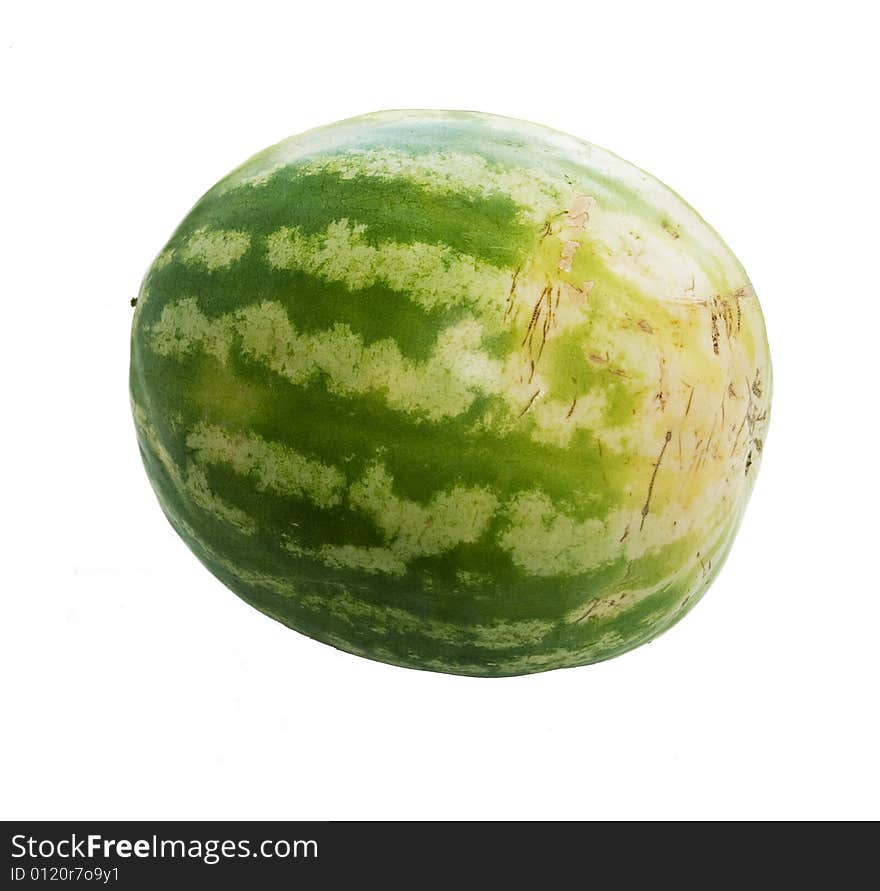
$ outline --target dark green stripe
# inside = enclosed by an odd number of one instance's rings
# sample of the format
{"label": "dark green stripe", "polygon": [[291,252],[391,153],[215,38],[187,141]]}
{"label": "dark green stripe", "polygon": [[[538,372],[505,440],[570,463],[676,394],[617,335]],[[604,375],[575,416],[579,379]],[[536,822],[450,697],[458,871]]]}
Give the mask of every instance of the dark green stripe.
{"label": "dark green stripe", "polygon": [[[571,513],[577,520],[604,516],[623,501],[633,473],[628,456],[605,453],[600,461],[596,441],[586,429],[577,430],[566,448],[531,440],[529,418],[522,419],[520,431],[503,436],[487,431],[473,433],[473,426],[494,400],[479,397],[469,411],[458,417],[426,422],[387,407],[381,394],[356,394],[351,397],[330,393],[318,378],[309,386],[295,386],[260,365],[234,355],[228,368],[209,356],[199,355],[182,360],[152,356],[147,370],[151,391],[165,394],[167,410],[180,413],[183,429],[203,421],[233,430],[251,432],[343,469],[351,480],[357,477],[366,465],[381,457],[394,477],[399,496],[424,503],[435,493],[458,484],[489,487],[493,492],[508,495],[520,490],[539,488],[560,504],[572,503]],[[246,417],[238,416],[236,402],[224,397],[238,380],[247,381],[259,403],[257,410]],[[217,383],[212,400],[196,382],[206,379]]]}
{"label": "dark green stripe", "polygon": [[[174,262],[151,273],[149,298],[143,306],[139,324],[145,330],[158,321],[163,307],[175,303],[184,297],[196,297],[201,311],[211,319],[247,306],[256,306],[265,301],[278,302],[283,305],[292,324],[298,333],[325,332],[339,324],[346,325],[367,344],[393,338],[402,356],[423,362],[434,350],[438,331],[458,321],[471,310],[464,294],[461,306],[426,310],[404,294],[379,282],[364,289],[348,290],[343,283],[328,281],[304,272],[274,269],[265,260],[265,246],[259,243],[231,268],[211,273],[201,266]],[[505,295],[501,294],[498,301],[501,307]]]}
{"label": "dark green stripe", "polygon": [[176,244],[200,227],[239,229],[256,237],[270,234],[283,226],[298,227],[307,233],[322,232],[331,223],[343,218],[368,224],[365,238],[372,241],[391,240],[402,243],[423,242],[446,246],[501,268],[515,268],[535,242],[537,228],[521,219],[522,208],[503,193],[486,194],[477,190],[452,192],[429,190],[404,177],[359,176],[347,179],[334,172],[302,173],[295,167],[284,167],[261,186],[237,188],[218,195],[210,193],[201,200],[175,234],[171,244]]}

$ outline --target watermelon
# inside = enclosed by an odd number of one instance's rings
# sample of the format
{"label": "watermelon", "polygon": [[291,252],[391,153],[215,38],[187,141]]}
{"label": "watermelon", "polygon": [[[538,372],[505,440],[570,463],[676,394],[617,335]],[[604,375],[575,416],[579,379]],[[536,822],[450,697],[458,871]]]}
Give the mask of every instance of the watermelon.
{"label": "watermelon", "polygon": [[743,268],[721,239],[682,199],[652,177],[599,147],[534,124],[472,112],[392,111],[362,116],[299,135],[254,156],[207,192],[175,231],[144,277],[132,323],[130,388],[137,438],[148,476],[169,522],[202,563],[233,592],[265,614],[337,649],[401,666],[474,676],[509,676],[598,662],[648,642],[680,620],[706,592],[729,551],[758,471],[768,423],[772,381],[767,339],[758,300]]}

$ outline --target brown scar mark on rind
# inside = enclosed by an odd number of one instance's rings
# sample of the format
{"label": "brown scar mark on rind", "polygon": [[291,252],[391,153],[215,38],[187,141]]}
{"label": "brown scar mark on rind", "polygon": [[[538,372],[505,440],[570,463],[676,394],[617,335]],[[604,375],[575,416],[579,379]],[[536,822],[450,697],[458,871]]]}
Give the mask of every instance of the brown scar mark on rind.
{"label": "brown scar mark on rind", "polygon": [[599,603],[598,597],[579,617],[574,620],[574,624],[579,623],[589,618],[593,611],[598,607]]}
{"label": "brown scar mark on rind", "polygon": [[512,276],[511,285],[509,290],[504,318],[506,320],[509,316],[514,306],[516,289],[518,280],[522,267],[520,265],[514,272]]}
{"label": "brown scar mark on rind", "polygon": [[[688,469],[688,476],[691,476],[696,470],[702,456],[701,446],[702,448],[704,441],[701,437],[694,446],[693,456]],[[696,440],[696,434],[694,434],[695,438]]]}
{"label": "brown scar mark on rind", "polygon": [[712,300],[717,310],[717,315],[724,321],[725,332],[728,342],[731,340],[733,332],[733,324],[732,311],[728,300],[717,296]]}
{"label": "brown scar mark on rind", "polygon": [[658,386],[658,390],[654,397],[660,403],[661,411],[664,412],[666,408],[665,377],[666,362],[665,358],[661,353],[660,358],[660,365]]}
{"label": "brown scar mark on rind", "polygon": [[138,299],[139,298],[135,297],[130,299],[130,306],[134,308],[135,306],[136,308],[138,301]]}
{"label": "brown scar mark on rind", "polygon": [[630,528],[629,524],[628,524],[625,529],[623,533],[619,539],[619,543],[621,543],[625,541],[625,540],[628,536]]}
{"label": "brown scar mark on rind", "polygon": [[640,329],[644,332],[649,334],[653,334],[654,330],[648,321],[644,319],[640,319],[637,324]]}
{"label": "brown scar mark on rind", "polygon": [[737,311],[737,321],[736,328],[738,334],[741,329],[742,310],[741,301],[755,298],[755,293],[748,284],[739,288],[732,293],[730,297],[735,303]]}
{"label": "brown scar mark on rind", "polygon": [[520,413],[518,417],[524,416],[526,412],[530,409],[535,400],[541,392],[540,388],[536,390]]}
{"label": "brown scar mark on rind", "polygon": [[584,195],[578,195],[573,200],[565,215],[567,225],[576,229],[585,229],[590,217],[589,211],[596,205],[596,201],[592,196]]}
{"label": "brown scar mark on rind", "polygon": [[708,572],[711,568],[711,559],[708,563],[708,569],[706,561],[704,561],[702,557],[701,552],[697,552],[697,557],[701,565],[704,577],[708,574]]}
{"label": "brown scar mark on rind", "polygon": [[709,435],[703,450],[703,457],[707,453],[715,432],[717,421],[717,415],[713,419],[712,427],[711,427]]}
{"label": "brown scar mark on rind", "polygon": [[742,423],[737,431],[733,446],[731,452],[731,458],[735,455],[741,433],[747,421],[748,417],[748,408],[747,411],[743,418]]}
{"label": "brown scar mark on rind", "polygon": [[571,418],[576,406],[578,399],[576,395],[573,400],[566,414],[565,418],[567,419]]}
{"label": "brown scar mark on rind", "polygon": [[714,355],[720,355],[719,347],[720,335],[718,325],[718,318],[714,307],[710,310],[711,316],[711,336]]}
{"label": "brown scar mark on rind", "polygon": [[604,357],[599,355],[595,353],[591,353],[589,357],[590,361],[596,364],[607,364],[609,361],[609,356],[607,352]]}
{"label": "brown scar mark on rind", "polygon": [[581,288],[567,282],[562,282],[562,287],[565,292],[566,297],[574,306],[582,305],[587,303],[588,297],[594,286],[594,281],[588,281],[583,283]]}
{"label": "brown scar mark on rind", "polygon": [[538,359],[540,359],[541,352],[543,352],[544,345],[546,342],[548,333],[552,320],[553,315],[552,310],[552,305],[550,302],[552,295],[550,295],[548,299],[548,311],[545,316],[542,328],[542,340],[539,352]]}
{"label": "brown scar mark on rind", "polygon": [[755,377],[754,381],[751,386],[751,392],[758,398],[762,398],[762,385],[760,379],[760,369],[756,369]]}
{"label": "brown scar mark on rind", "polygon": [[574,257],[580,246],[579,241],[568,240],[564,242],[558,265],[559,270],[565,272],[570,272],[572,268]]}
{"label": "brown scar mark on rind", "polygon": [[533,310],[525,335],[521,344],[521,346],[525,346],[527,341],[529,341],[539,314],[540,310],[546,291],[546,287],[545,287],[535,304]]}
{"label": "brown scar mark on rind", "polygon": [[604,460],[604,454],[601,442],[602,441],[596,440],[596,444],[599,457],[599,465],[602,477],[603,482],[607,487],[608,481],[605,471]]}
{"label": "brown scar mark on rind", "polygon": [[687,404],[685,413],[685,417],[687,417],[691,409],[695,388],[694,386],[691,386],[689,397]]}
{"label": "brown scar mark on rind", "polygon": [[[532,380],[537,366],[541,358],[549,336],[551,328],[556,325],[556,317],[553,304],[554,286],[548,280],[534,305],[521,347],[525,348],[530,367],[528,382]],[[535,354],[534,350],[534,341],[540,319],[541,325],[541,339]],[[558,288],[557,286],[557,304],[559,299]]]}
{"label": "brown scar mark on rind", "polygon": [[[736,291],[729,294],[722,298],[720,295],[716,295],[709,299],[697,299],[689,301],[689,305],[695,307],[707,307],[719,300],[725,301],[731,299],[735,301],[753,299],[755,296],[754,292],[748,287],[741,287]],[[693,290],[693,288],[687,288],[686,290]]]}
{"label": "brown scar mark on rind", "polygon": [[642,509],[641,516],[640,531],[643,529],[645,521],[650,509],[650,503],[657,475],[666,450],[672,437],[672,430],[667,430],[664,441],[653,470],[649,484],[645,503]]}

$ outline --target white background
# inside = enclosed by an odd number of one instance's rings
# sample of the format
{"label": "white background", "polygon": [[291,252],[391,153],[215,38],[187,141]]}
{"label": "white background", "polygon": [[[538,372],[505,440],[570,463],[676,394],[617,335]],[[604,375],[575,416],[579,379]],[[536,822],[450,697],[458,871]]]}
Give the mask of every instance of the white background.
{"label": "white background", "polygon": [[[185,3],[12,3],[2,15],[2,261],[0,269],[3,448],[2,790],[0,812],[10,818],[878,818],[880,587],[876,578],[880,503],[877,443],[880,274],[876,30],[867,3],[479,3]],[[652,645],[602,665],[507,680],[472,680],[393,668],[340,653],[287,630],[239,601],[199,565],[163,518],[141,467],[126,399],[130,302],[149,263],[198,195],[246,157],[285,136],[348,116],[388,107],[471,108],[530,119],[589,139],[644,167],[677,190],[719,230],[749,271],[767,315],[776,379],[773,417],[760,479],[730,561],[708,595],[685,621]]]}

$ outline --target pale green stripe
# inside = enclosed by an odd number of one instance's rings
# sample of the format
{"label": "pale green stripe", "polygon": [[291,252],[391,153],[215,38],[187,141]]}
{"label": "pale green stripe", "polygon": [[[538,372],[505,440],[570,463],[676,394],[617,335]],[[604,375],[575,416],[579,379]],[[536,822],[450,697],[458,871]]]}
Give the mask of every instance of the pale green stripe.
{"label": "pale green stripe", "polygon": [[258,490],[284,496],[303,497],[320,507],[331,507],[340,504],[345,484],[345,475],[337,468],[306,457],[285,445],[268,441],[251,432],[231,432],[215,425],[200,423],[187,435],[186,442],[198,463],[227,465],[238,474],[250,477]]}
{"label": "pale green stripe", "polygon": [[244,356],[259,362],[295,385],[305,385],[321,374],[329,391],[344,396],[367,393],[382,394],[391,409],[415,413],[431,421],[465,413],[477,397],[501,391],[501,365],[479,349],[484,332],[474,318],[464,319],[438,333],[431,356],[423,362],[405,358],[391,338],[368,345],[346,325],[338,324],[329,330],[306,334],[296,331],[281,303],[267,301],[211,320],[203,314],[194,298],[186,298],[163,308],[159,321],[150,328],[150,347],[161,356],[181,358],[199,349],[225,362],[237,338]]}
{"label": "pale green stripe", "polygon": [[268,262],[276,268],[301,271],[330,282],[339,283],[354,291],[381,283],[428,310],[468,305],[501,312],[510,287],[512,272],[506,272],[446,246],[418,242],[402,243],[386,240],[374,245],[366,237],[367,227],[363,224],[352,224],[344,218],[330,224],[323,233],[307,234],[297,228],[283,227],[266,238]]}
{"label": "pale green stripe", "polygon": [[[192,503],[206,513],[232,526],[242,533],[250,535],[256,533],[256,522],[243,511],[227,502],[211,490],[203,469],[188,463],[183,467],[178,465],[163,444],[156,430],[148,421],[143,407],[132,401],[133,416],[141,438],[162,466],[174,487],[189,498]],[[167,511],[173,510],[159,492],[156,492]]]}

